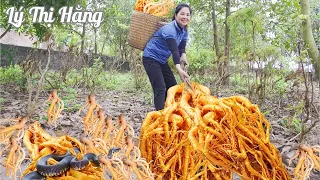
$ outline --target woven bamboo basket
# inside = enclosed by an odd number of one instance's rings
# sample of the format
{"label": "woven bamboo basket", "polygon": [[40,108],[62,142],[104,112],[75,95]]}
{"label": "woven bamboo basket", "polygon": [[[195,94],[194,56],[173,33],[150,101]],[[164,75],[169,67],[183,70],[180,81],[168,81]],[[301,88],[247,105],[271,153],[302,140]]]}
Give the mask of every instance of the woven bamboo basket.
{"label": "woven bamboo basket", "polygon": [[149,14],[141,12],[134,11],[132,15],[129,31],[129,35],[128,39],[129,45],[135,48],[143,51],[146,45],[150,39],[157,30],[163,26],[163,23],[167,22],[165,19]]}

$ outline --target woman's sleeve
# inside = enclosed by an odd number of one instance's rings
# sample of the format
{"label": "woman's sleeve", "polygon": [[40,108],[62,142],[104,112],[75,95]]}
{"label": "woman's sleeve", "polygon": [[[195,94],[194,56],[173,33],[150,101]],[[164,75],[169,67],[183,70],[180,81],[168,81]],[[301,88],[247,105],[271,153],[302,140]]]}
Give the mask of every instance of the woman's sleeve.
{"label": "woman's sleeve", "polygon": [[182,53],[186,53],[185,48],[186,50],[185,46],[186,48],[186,40],[183,40],[180,44],[178,48],[179,49],[180,57]]}
{"label": "woman's sleeve", "polygon": [[175,39],[173,38],[170,38],[166,39],[166,41],[172,54],[172,59],[173,57],[174,64],[180,64],[180,56],[178,47]]}
{"label": "woman's sleeve", "polygon": [[188,39],[188,32],[187,30],[184,34],[184,35],[181,42],[179,46],[179,50],[180,54],[181,56],[181,54],[187,52],[185,51],[186,47],[186,43]]}

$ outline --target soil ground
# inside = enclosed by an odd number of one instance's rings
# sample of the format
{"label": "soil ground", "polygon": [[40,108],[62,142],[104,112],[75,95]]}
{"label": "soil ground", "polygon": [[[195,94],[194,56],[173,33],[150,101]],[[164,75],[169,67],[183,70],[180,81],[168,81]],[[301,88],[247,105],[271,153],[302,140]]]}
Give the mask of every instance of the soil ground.
{"label": "soil ground", "polygon": [[[104,109],[107,115],[112,116],[114,121],[121,113],[124,114],[129,123],[134,129],[137,137],[139,135],[142,122],[147,113],[154,110],[153,105],[147,102],[143,92],[109,91],[101,91],[96,94],[96,100]],[[291,139],[298,134],[290,129],[279,125],[281,121],[292,114],[291,110],[286,110],[289,104],[297,104],[297,98],[303,98],[303,92],[298,89],[288,92],[287,97],[282,99],[266,99],[264,105],[260,108],[262,112],[269,111],[265,115],[272,125],[272,129],[271,140],[283,155],[283,160],[287,161],[289,157],[293,156],[294,151],[289,152],[289,150],[297,141],[297,139],[293,139],[291,143],[287,143],[289,139]],[[46,100],[49,94],[45,92],[40,95],[39,104],[40,104],[36,112],[35,120],[39,121],[44,129],[50,134],[54,136],[69,135],[78,138],[83,134],[83,128],[82,119],[84,112],[78,114],[78,109],[85,104],[86,97],[89,93],[82,89],[78,89],[75,98],[65,103],[66,110],[63,111],[57,122],[57,127],[51,127],[47,125],[46,116],[46,111],[47,105]],[[10,89],[10,93],[8,90],[1,92],[1,96],[4,100],[0,108],[0,112],[1,126],[10,124],[9,119],[21,116],[25,114],[26,110],[28,96],[17,89],[5,87],[0,88],[1,89]],[[320,124],[319,122],[308,135],[307,138],[307,143],[311,145],[319,145],[320,143],[319,136]],[[234,95],[238,95],[240,94],[230,89],[228,90],[219,90],[219,92],[212,92],[212,95],[216,95],[218,97],[226,97]],[[5,175],[5,171],[4,162],[6,153],[5,151],[0,159],[2,165],[0,165],[0,180],[11,179]],[[311,173],[310,179],[315,180],[320,179],[320,173],[315,171]],[[64,100],[69,95],[64,92],[59,92],[59,96]],[[25,161],[21,168],[22,172],[26,168],[28,161]],[[319,99],[315,102],[315,106],[319,109]],[[312,116],[309,123],[317,117]],[[291,172],[293,168],[288,167],[289,172]],[[319,93],[319,89],[316,89],[315,92]],[[319,97],[318,93],[314,97]]]}

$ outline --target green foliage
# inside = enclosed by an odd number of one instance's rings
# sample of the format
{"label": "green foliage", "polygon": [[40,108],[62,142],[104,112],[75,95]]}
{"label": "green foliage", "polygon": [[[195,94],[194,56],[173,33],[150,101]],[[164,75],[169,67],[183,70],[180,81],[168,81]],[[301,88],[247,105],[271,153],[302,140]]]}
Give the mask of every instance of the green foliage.
{"label": "green foliage", "polygon": [[233,74],[230,78],[231,83],[233,86],[235,91],[241,94],[247,94],[248,92],[247,81],[244,76],[244,75],[240,73],[237,73]]}
{"label": "green foliage", "polygon": [[154,101],[153,103],[154,99],[154,95],[153,92],[151,88],[148,88],[148,90],[142,93],[143,97],[145,103],[149,105],[153,105]]}
{"label": "green foliage", "polygon": [[303,15],[301,14],[298,16],[300,20],[305,21],[303,20],[307,20],[308,16],[309,15]]}
{"label": "green foliage", "polygon": [[290,86],[290,84],[283,79],[285,78],[281,78],[276,84],[275,82],[274,91],[279,93],[280,95],[284,95]]}
{"label": "green foliage", "polygon": [[[132,91],[134,88],[134,79],[131,73],[125,73],[109,71],[106,70],[102,61],[96,58],[92,66],[86,66],[80,69],[70,69],[67,73],[65,81],[61,81],[60,75],[60,71],[50,71],[46,73],[45,80],[46,78],[45,85],[45,90],[59,89],[68,92],[67,94],[75,94],[74,89],[81,88],[86,88],[93,92],[101,90],[121,90]],[[145,81],[140,85],[145,88]],[[73,93],[69,91],[74,91]]]}
{"label": "green foliage", "polygon": [[106,82],[105,80],[104,87],[105,89],[116,90],[133,91],[134,87],[133,88],[133,83],[134,85],[132,75],[128,73],[113,73],[111,74],[106,74],[105,76]]}
{"label": "green foliage", "polygon": [[261,35],[265,33],[265,29],[263,25],[265,19],[265,15],[257,3],[248,7],[239,10],[232,14],[228,18],[228,23],[230,30],[232,45],[232,53],[236,56],[241,56],[250,52],[254,52],[255,49],[258,49],[265,44],[258,41],[261,40]]}
{"label": "green foliage", "polygon": [[1,60],[4,58],[2,57],[7,57],[7,58],[9,62],[6,63],[9,64],[15,64],[14,57],[13,59],[14,50],[12,49],[7,49],[1,48],[0,55],[1,58],[2,56]]}
{"label": "green foliage", "polygon": [[53,34],[55,37],[55,41],[58,47],[61,47],[63,45],[67,45],[69,47],[73,46],[77,46],[80,43],[81,39],[79,35],[78,34],[74,34],[70,33],[70,31],[63,28],[61,28],[55,27],[53,30]]}
{"label": "green foliage", "polygon": [[77,93],[75,89],[73,88],[67,87],[67,86],[63,88],[62,91],[64,94],[67,94],[63,96],[63,100],[72,100],[76,99],[77,95]]}
{"label": "green foliage", "polygon": [[85,85],[87,87],[90,89],[95,88],[95,86],[100,85],[104,79],[100,76],[103,70],[103,62],[98,59],[94,59],[94,63],[93,63],[92,67],[87,68],[83,68],[84,71]]}
{"label": "green foliage", "polygon": [[[40,41],[45,37],[46,33],[51,31],[51,27],[49,27],[44,23],[32,23],[32,18],[28,11],[30,7],[39,6],[43,6],[48,11],[51,6],[55,9],[53,15],[54,18],[58,19],[59,17],[58,11],[61,7],[66,6],[74,6],[78,4],[82,6],[84,1],[80,0],[71,0],[67,1],[63,0],[57,0],[53,1],[49,0],[39,0],[19,1],[7,0],[3,0],[1,1],[0,10],[0,26],[4,28],[8,28],[9,26],[8,21],[8,17],[6,13],[6,10],[11,7],[16,7],[14,8],[18,9],[23,6],[23,9],[25,20],[20,28],[15,28],[14,26],[10,27],[18,32],[24,32],[30,35],[32,35],[38,37]],[[53,22],[53,26],[55,25],[60,26],[62,25],[59,20],[57,20]]]}
{"label": "green foliage", "polygon": [[8,67],[0,67],[0,84],[2,85],[15,84],[19,86],[21,88],[25,86],[26,84],[26,77],[24,73],[22,68],[18,65],[11,65]]}
{"label": "green foliage", "polygon": [[266,61],[271,58],[275,60],[276,58],[277,60],[280,55],[280,51],[279,48],[273,45],[265,45],[267,46],[263,46],[258,49],[257,52],[256,51],[258,58],[259,56],[261,60]]}
{"label": "green foliage", "polygon": [[3,104],[6,100],[0,96],[0,110],[2,110],[2,106]]}
{"label": "green foliage", "polygon": [[270,4],[270,9],[267,9],[268,13],[270,13],[270,18],[268,18],[266,26],[269,27],[269,31],[273,33],[276,36],[268,38],[272,44],[278,47],[289,51],[296,50],[297,47],[298,37],[300,29],[300,24],[298,18],[299,13],[300,15],[300,9],[299,0],[283,0],[281,1],[277,1],[274,3]]}
{"label": "green foliage", "polygon": [[209,75],[201,76],[197,74],[196,74],[193,76],[192,77],[191,81],[194,81],[201,84],[206,85],[208,83],[213,83],[217,81],[217,77],[212,75]]}
{"label": "green foliage", "polygon": [[100,33],[103,38],[99,43],[103,46],[108,46],[100,53],[117,56],[122,59],[128,59],[127,54],[128,56],[129,46],[127,42],[127,38],[129,31],[129,26],[134,5],[135,1],[134,0],[126,1],[120,1],[112,0],[108,2],[108,6],[105,6],[104,11],[105,16],[105,20],[100,29]]}
{"label": "green foliage", "polygon": [[[151,85],[150,84],[147,75],[143,66],[142,63],[136,62],[132,62],[130,67],[132,76],[132,80],[134,84],[134,86],[133,84],[135,90],[142,90],[149,86]],[[149,88],[146,88],[148,89],[150,89],[150,87]]]}
{"label": "green foliage", "polygon": [[[78,96],[77,89],[80,88],[88,88],[90,85],[94,90],[95,92],[99,91],[108,90],[117,90],[133,92],[135,88],[134,87],[134,81],[133,77],[130,73],[108,72],[103,69],[103,65],[101,61],[96,60],[92,67],[86,67],[79,70],[73,69],[69,71],[67,75],[66,82],[59,81],[59,77],[58,72],[50,72],[47,77],[48,81],[54,82],[55,86],[61,94],[60,96],[63,101],[65,105],[65,110],[72,113],[77,111],[81,108],[81,104],[74,104],[75,100]],[[47,90],[52,90],[52,86],[48,84],[47,80],[45,84]],[[143,85],[148,88],[144,81]],[[151,91],[150,87],[147,91]]]}
{"label": "green foliage", "polygon": [[61,98],[64,103],[64,108],[66,112],[70,112],[73,113],[80,109],[79,104],[74,104],[75,100],[77,97],[77,93],[75,89],[66,86],[64,87],[63,87],[60,94],[66,94],[62,96],[60,95],[63,98]]}
{"label": "green foliage", "polygon": [[295,117],[291,118],[293,119],[287,118],[283,119],[278,123],[282,126],[289,128],[293,130],[297,133],[301,132],[301,120]]}
{"label": "green foliage", "polygon": [[96,89],[107,90],[123,89],[130,90],[130,84],[132,84],[133,80],[130,74],[126,73],[112,73],[108,72],[103,69],[102,68],[101,62],[99,63],[95,63],[94,67],[87,67],[83,68],[80,70],[73,69],[68,72],[66,80],[66,86],[73,87],[91,87]]}
{"label": "green foliage", "polygon": [[188,56],[189,67],[188,72],[191,74],[202,74],[206,71],[204,70],[212,69],[213,67],[213,59],[215,58],[214,54],[216,54],[212,51],[213,50],[192,48],[187,52]]}
{"label": "green foliage", "polygon": [[295,105],[289,105],[287,109],[286,107],[285,110],[289,110],[293,115],[286,118],[282,122],[282,124],[289,128],[291,128],[297,133],[301,132],[301,122],[302,122],[300,118],[298,117],[303,113],[304,105],[305,105],[304,102],[300,102],[299,104]]}

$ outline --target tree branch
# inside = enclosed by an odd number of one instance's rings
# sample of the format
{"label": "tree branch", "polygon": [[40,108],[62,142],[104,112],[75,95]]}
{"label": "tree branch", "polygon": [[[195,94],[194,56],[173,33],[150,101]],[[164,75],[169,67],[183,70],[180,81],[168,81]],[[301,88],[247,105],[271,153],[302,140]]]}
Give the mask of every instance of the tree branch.
{"label": "tree branch", "polygon": [[307,128],[303,134],[303,136],[309,133],[312,129],[313,128],[315,127],[318,122],[320,122],[320,120],[315,120],[317,121],[314,121],[308,129]]}
{"label": "tree branch", "polygon": [[6,30],[1,34],[0,39],[4,37],[10,30],[12,26],[12,24],[10,24]]}
{"label": "tree branch", "polygon": [[77,34],[81,37],[82,37],[82,34],[75,30],[71,28],[66,28],[66,30],[69,30],[76,33]]}

